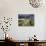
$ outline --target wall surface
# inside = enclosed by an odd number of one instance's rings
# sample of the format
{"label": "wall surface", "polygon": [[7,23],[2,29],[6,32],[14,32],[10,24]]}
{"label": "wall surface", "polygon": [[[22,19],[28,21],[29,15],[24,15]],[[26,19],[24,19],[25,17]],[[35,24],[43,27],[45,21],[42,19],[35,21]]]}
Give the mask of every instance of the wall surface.
{"label": "wall surface", "polygon": [[[9,36],[12,37],[17,40],[28,40],[30,38],[28,37],[32,37],[34,34],[38,37],[36,38],[40,40],[45,40],[45,36],[44,35],[46,34],[45,31],[45,19],[46,11],[46,7],[43,3],[42,7],[36,8],[34,8],[30,5],[28,0],[0,0],[0,19],[1,21],[4,16],[8,17],[12,17],[13,18],[12,23],[12,27],[11,25],[10,31],[7,32],[11,35]],[[33,27],[19,27],[18,24],[18,14],[34,14],[35,18],[35,26]],[[4,35],[3,37],[4,34],[2,30],[0,28],[0,39],[4,39]],[[2,33],[3,33],[3,34],[2,35]]]}

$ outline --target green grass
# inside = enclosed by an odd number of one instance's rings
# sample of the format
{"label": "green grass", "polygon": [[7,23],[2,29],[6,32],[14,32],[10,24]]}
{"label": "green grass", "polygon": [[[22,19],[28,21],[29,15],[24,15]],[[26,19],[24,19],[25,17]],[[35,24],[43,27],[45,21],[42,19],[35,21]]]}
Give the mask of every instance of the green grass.
{"label": "green grass", "polygon": [[34,20],[26,19],[22,19],[24,20],[18,20],[18,25],[21,26],[34,26]]}

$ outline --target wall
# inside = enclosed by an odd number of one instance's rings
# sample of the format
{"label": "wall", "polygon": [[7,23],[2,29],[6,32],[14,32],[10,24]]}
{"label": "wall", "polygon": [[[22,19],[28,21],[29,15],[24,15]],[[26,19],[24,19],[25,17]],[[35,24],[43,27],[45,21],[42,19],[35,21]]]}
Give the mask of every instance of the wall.
{"label": "wall", "polygon": [[[31,7],[28,0],[15,0],[17,1],[13,0],[0,0],[0,19],[4,17],[2,16],[10,17],[14,18],[13,19],[12,25],[10,31],[7,32],[9,33],[11,37],[14,37],[14,40],[16,37],[16,40],[26,40],[30,38],[28,37],[32,37],[35,33],[37,35],[37,39],[41,40],[45,40],[45,36],[44,35],[46,34],[44,30],[45,28],[44,29],[45,25],[45,18],[44,20],[45,17],[44,16],[46,15],[45,10],[46,12],[46,6],[43,4],[42,6],[44,7],[35,8]],[[35,26],[33,27],[19,27],[18,24],[18,20],[17,22],[18,18],[18,14],[34,14],[35,16]],[[5,34],[1,31],[0,30],[0,35],[2,35],[2,33]],[[0,39],[4,39],[4,37],[0,36]],[[11,36],[11,35],[12,35],[12,36]]]}

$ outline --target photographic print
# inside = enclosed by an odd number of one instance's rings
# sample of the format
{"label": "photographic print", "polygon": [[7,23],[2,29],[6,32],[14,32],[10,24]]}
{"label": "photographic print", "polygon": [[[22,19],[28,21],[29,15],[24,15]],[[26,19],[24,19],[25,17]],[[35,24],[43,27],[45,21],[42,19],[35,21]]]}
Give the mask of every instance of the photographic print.
{"label": "photographic print", "polygon": [[18,26],[34,26],[34,14],[18,14]]}

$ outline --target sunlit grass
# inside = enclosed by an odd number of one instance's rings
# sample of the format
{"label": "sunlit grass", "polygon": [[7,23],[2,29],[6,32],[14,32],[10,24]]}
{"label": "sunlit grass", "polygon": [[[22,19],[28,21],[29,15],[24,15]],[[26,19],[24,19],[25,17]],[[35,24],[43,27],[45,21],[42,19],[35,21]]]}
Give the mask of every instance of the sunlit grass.
{"label": "sunlit grass", "polygon": [[18,21],[18,25],[21,26],[34,26],[34,20],[26,19],[19,19]]}

